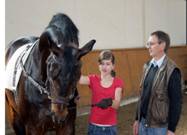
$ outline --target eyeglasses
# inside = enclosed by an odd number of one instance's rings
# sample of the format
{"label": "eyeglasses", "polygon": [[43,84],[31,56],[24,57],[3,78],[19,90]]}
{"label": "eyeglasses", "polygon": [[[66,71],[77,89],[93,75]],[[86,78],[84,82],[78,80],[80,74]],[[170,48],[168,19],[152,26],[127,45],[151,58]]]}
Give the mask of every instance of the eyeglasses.
{"label": "eyeglasses", "polygon": [[148,48],[157,44],[157,43],[160,44],[162,42],[147,42],[146,44],[146,48]]}

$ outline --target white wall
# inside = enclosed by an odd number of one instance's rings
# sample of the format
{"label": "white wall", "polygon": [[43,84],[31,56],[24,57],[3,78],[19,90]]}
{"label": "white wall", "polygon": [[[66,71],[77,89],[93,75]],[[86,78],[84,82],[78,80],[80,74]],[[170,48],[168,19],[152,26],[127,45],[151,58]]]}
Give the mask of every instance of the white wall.
{"label": "white wall", "polygon": [[186,40],[186,13],[185,0],[57,0],[53,1],[49,0],[34,0],[30,1],[26,0],[6,0],[6,44],[12,40],[18,37],[26,35],[34,35],[39,36],[47,25],[53,14],[57,12],[61,12],[65,13],[69,15],[80,30],[80,46],[81,46],[91,39],[96,38],[97,42],[94,49],[127,48],[143,47],[150,33],[156,30],[163,30],[169,33],[171,37],[173,45],[178,45],[185,44]]}
{"label": "white wall", "polygon": [[163,30],[169,33],[171,38],[171,43],[174,45],[186,44],[186,4],[185,0],[146,0],[145,7],[145,33],[146,31],[145,35],[147,36],[153,31],[159,29]]}

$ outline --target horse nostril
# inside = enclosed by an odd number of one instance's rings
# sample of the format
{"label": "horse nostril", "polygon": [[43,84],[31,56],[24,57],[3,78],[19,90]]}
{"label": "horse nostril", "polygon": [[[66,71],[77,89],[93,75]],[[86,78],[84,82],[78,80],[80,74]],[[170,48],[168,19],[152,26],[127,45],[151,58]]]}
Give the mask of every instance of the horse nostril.
{"label": "horse nostril", "polygon": [[55,124],[56,119],[55,121],[55,115],[52,115],[52,120]]}
{"label": "horse nostril", "polygon": [[60,123],[63,123],[65,119],[66,118],[62,119],[61,118]]}
{"label": "horse nostril", "polygon": [[50,116],[54,115],[54,112],[48,111],[46,111],[45,114],[46,116]]}
{"label": "horse nostril", "polygon": [[65,117],[63,118],[57,118],[57,121],[55,121],[59,124],[63,123],[65,121]]}

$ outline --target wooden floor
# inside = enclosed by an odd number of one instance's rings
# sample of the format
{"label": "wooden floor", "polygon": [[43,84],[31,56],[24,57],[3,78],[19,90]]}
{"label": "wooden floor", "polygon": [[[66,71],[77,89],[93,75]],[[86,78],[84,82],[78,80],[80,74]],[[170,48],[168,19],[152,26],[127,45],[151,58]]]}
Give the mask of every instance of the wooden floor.
{"label": "wooden floor", "polygon": [[[118,112],[118,135],[132,135],[132,127],[135,117],[135,113],[136,103],[131,103],[133,104],[126,105],[120,108]],[[183,106],[180,120],[177,127],[176,131],[176,135],[187,135],[187,95],[184,95],[183,98]],[[77,118],[76,131],[76,135],[87,135],[87,127],[88,115],[83,115],[85,116],[80,116]]]}

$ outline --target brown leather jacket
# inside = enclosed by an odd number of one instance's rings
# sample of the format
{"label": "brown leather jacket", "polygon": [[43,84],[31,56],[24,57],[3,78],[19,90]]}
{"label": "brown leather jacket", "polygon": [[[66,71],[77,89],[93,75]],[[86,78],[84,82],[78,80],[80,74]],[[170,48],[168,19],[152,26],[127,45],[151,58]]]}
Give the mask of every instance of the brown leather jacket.
{"label": "brown leather jacket", "polygon": [[[168,122],[167,120],[168,116],[169,105],[168,90],[168,85],[170,77],[172,73],[175,68],[178,68],[176,64],[170,59],[166,56],[161,66],[157,72],[154,79],[151,92],[150,98],[148,106],[146,121],[147,121],[147,126],[154,127],[159,127],[166,126]],[[144,81],[147,74],[150,68],[151,67],[147,65],[149,64],[145,64],[144,67],[142,79],[140,85],[140,95],[142,94]],[[140,106],[141,102],[139,99],[138,108],[138,120],[140,120]]]}

